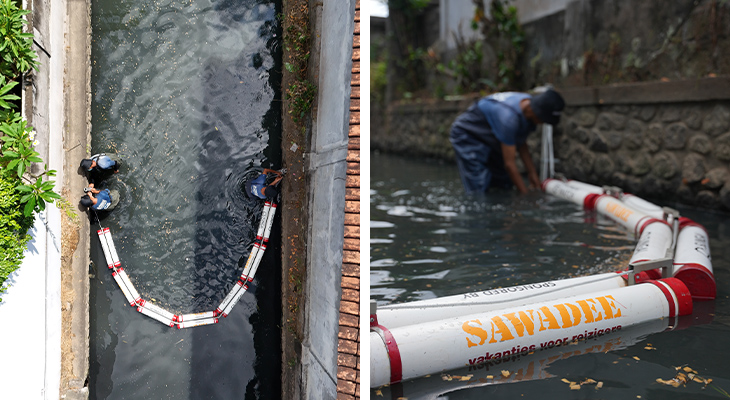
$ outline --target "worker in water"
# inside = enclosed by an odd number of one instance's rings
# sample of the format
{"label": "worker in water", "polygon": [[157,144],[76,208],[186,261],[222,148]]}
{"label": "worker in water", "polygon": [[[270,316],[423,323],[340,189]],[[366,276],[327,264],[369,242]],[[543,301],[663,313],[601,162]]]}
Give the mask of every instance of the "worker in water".
{"label": "worker in water", "polygon": [[80,167],[88,177],[89,187],[93,188],[98,186],[103,180],[114,174],[119,172],[119,162],[114,160],[109,156],[103,153],[92,156],[90,159],[83,159],[81,162]]}
{"label": "worker in water", "polygon": [[119,203],[119,191],[106,189],[99,190],[91,187],[84,188],[85,195],[81,197],[80,204],[88,209],[110,211]]}
{"label": "worker in water", "polygon": [[[286,172],[286,168],[279,171],[265,168],[261,174],[255,178],[250,180],[245,183],[245,192],[250,198],[269,199],[274,199],[278,196],[279,192],[276,186],[279,184]],[[275,176],[272,182],[267,184],[267,181],[270,176]]]}
{"label": "worker in water", "polygon": [[521,194],[529,192],[516,166],[516,155],[520,156],[526,169],[530,189],[539,189],[540,181],[526,142],[529,133],[535,130],[537,124],[544,123],[555,125],[559,122],[565,103],[561,95],[552,89],[547,90],[534,96],[526,93],[512,92],[497,93],[482,98],[469,107],[465,112],[458,116],[452,125],[450,135],[463,185],[468,193],[486,193],[490,187],[510,188],[514,185]]}

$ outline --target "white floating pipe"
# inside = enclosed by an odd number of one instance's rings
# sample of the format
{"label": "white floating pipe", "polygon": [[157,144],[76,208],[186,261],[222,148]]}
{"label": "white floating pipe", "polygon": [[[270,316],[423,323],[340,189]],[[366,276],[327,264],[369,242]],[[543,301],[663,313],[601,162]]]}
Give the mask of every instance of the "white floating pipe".
{"label": "white floating pipe", "polygon": [[187,328],[200,326],[212,324],[215,324],[219,322],[218,318],[213,317],[211,318],[199,319],[190,321],[188,322],[182,322],[177,324],[178,329],[182,329]]}
{"label": "white floating pipe", "polygon": [[248,258],[241,277],[242,279],[246,280],[250,274],[251,269],[253,266],[259,252],[263,252],[259,243],[255,243],[250,254]]}
{"label": "white floating pipe", "polygon": [[165,318],[170,320],[172,322],[176,316],[176,315],[161,307],[147,301],[142,298],[139,302],[140,306]]}
{"label": "white floating pipe", "polygon": [[565,182],[555,179],[547,179],[541,184],[544,192],[574,203],[588,210],[593,209],[594,205],[594,199],[600,195],[584,188],[572,186]]}
{"label": "white floating pipe", "polygon": [[125,284],[131,295],[134,299],[135,303],[139,303],[142,301],[141,297],[129,278],[129,277],[124,269],[120,267],[120,268],[116,269],[116,273],[119,275],[121,280]]}
{"label": "white floating pipe", "polygon": [[[470,365],[438,374],[421,377],[403,383],[399,386],[381,388],[384,398],[431,399],[445,398],[446,394],[459,390],[510,383],[547,379],[556,377],[549,372],[552,363],[581,355],[613,352],[624,349],[644,340],[648,335],[665,331],[676,327],[676,323],[667,317],[620,330],[584,341],[557,344],[553,343],[536,351],[525,353],[520,352],[495,360],[483,360],[483,357],[468,361]],[[508,371],[508,375],[501,372]]]}
{"label": "white floating pipe", "polygon": [[204,319],[214,318],[218,316],[218,311],[209,311],[207,312],[195,313],[176,315],[173,319],[174,322],[187,322]]}
{"label": "white floating pipe", "polygon": [[606,273],[597,275],[541,282],[443,297],[400,304],[389,305],[378,308],[377,315],[378,323],[389,329],[432,321],[440,320],[455,316],[482,313],[539,302],[547,302],[575,295],[619,288],[627,286],[627,279],[616,273]]}
{"label": "white floating pipe", "polygon": [[223,310],[221,314],[224,318],[230,313],[232,309],[246,292],[248,288],[248,286],[244,284],[234,295],[231,300],[226,306]]}
{"label": "white floating pipe", "polygon": [[239,279],[232,288],[220,304],[215,311],[220,315],[228,305],[232,299],[245,284]]}
{"label": "white floating pipe", "polygon": [[276,212],[277,206],[274,202],[273,204],[272,202],[271,209],[268,214],[267,222],[265,230],[263,237],[263,241],[266,242],[268,241],[270,233],[274,220],[274,219]]}
{"label": "white floating pipe", "polygon": [[130,306],[132,306],[136,304],[136,300],[132,295],[126,285],[122,280],[120,274],[116,271],[112,271],[112,275],[117,284],[120,288],[128,302],[129,302]]}
{"label": "white floating pipe", "polygon": [[482,357],[486,360],[500,358],[508,354],[538,350],[551,343],[561,343],[586,340],[645,322],[663,318],[689,314],[692,310],[692,300],[686,287],[679,279],[670,278],[627,287],[570,297],[545,303],[539,303],[484,313],[461,316],[388,330],[380,325],[373,329],[370,335],[371,353],[371,388],[469,365],[469,361]]}
{"label": "white floating pipe", "polygon": [[119,267],[121,264],[112,238],[111,233],[109,228],[104,228],[104,235],[106,238],[110,253],[112,261],[115,267]]}
{"label": "white floating pipe", "polygon": [[111,253],[110,255],[108,244],[106,240],[104,231],[105,230],[101,229],[97,231],[99,238],[107,264],[109,269],[113,269],[114,265],[114,263],[112,260]]}
{"label": "white floating pipe", "polygon": [[632,208],[658,219],[664,219],[664,213],[663,208],[650,202],[631,194],[627,193],[623,193],[620,198],[626,205]]}
{"label": "white floating pipe", "polygon": [[266,225],[269,212],[271,208],[272,204],[270,201],[266,201],[263,209],[261,219],[258,228],[256,236],[256,240],[262,241]]}
{"label": "white floating pipe", "polygon": [[685,283],[692,294],[693,299],[702,300],[716,299],[716,284],[711,259],[709,237],[703,226],[687,218],[680,218],[680,228],[675,251],[672,275]]}
{"label": "white floating pipe", "polygon": [[663,220],[651,218],[644,226],[631,259],[629,263],[631,264],[665,258],[672,245],[673,233],[671,226]]}
{"label": "white floating pipe", "polygon": [[636,237],[639,237],[643,228],[649,221],[654,218],[644,213],[634,209],[628,206],[616,198],[606,195],[600,195],[595,200],[595,207],[596,211],[608,217],[634,233]]}
{"label": "white floating pipe", "polygon": [[168,326],[172,327],[174,324],[171,319],[165,317],[157,313],[152,311],[147,307],[138,306],[137,311]]}
{"label": "white floating pipe", "polygon": [[566,183],[569,186],[586,191],[590,193],[597,194],[604,194],[604,191],[602,187],[578,181],[572,180],[567,180]]}
{"label": "white floating pipe", "polygon": [[262,258],[266,249],[266,245],[262,245],[261,250],[257,253],[256,258],[253,263],[252,267],[247,276],[241,276],[241,278],[247,280],[248,282],[252,282],[259,266]]}

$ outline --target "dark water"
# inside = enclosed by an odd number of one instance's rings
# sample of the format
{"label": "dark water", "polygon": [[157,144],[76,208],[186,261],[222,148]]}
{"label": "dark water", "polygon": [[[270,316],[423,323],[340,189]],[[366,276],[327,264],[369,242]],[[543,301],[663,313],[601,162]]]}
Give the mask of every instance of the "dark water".
{"label": "dark water", "polygon": [[[625,267],[635,245],[634,239],[611,222],[588,214],[573,204],[539,193],[520,196],[510,192],[494,192],[483,198],[464,197],[455,165],[374,154],[371,159],[371,298],[383,305],[609,271]],[[657,321],[657,325],[628,330],[611,341],[593,343],[594,347],[558,349],[554,358],[524,359],[470,370],[466,368],[452,373],[456,378],[447,380],[440,374],[371,393],[372,398],[435,398],[439,396],[452,399],[573,398],[649,399],[728,398],[721,390],[730,391],[730,371],[725,362],[730,351],[730,289],[726,283],[730,277],[730,215],[710,212],[674,204],[661,204],[678,208],[683,215],[703,224],[709,232],[718,296],[716,301],[695,302],[695,313],[678,321]],[[687,365],[713,382],[704,389],[702,384],[692,383],[675,388],[657,383],[656,378],[671,379],[677,372],[674,367]],[[601,390],[589,385],[573,391],[562,379],[579,382],[587,378],[604,382]],[[516,370],[521,367],[524,374],[501,378],[501,369]],[[649,343],[657,350],[646,350]]]}
{"label": "dark water", "polygon": [[[101,1],[92,3],[92,152],[118,153],[122,160],[122,169],[108,184],[122,193],[118,208],[102,219],[102,224],[111,228],[120,259],[142,297],[177,313],[212,311],[232,287],[251,248],[263,204],[246,198],[241,185],[261,167],[280,168],[280,28],[276,19],[282,4],[268,1],[141,0]],[[95,230],[92,234],[92,258],[99,267],[91,287],[91,365],[89,385],[92,399],[135,399],[276,398],[280,391],[280,260],[279,225],[278,220],[271,234],[272,239],[253,285],[227,318],[214,325],[184,330],[166,327],[129,307],[105,266]]]}

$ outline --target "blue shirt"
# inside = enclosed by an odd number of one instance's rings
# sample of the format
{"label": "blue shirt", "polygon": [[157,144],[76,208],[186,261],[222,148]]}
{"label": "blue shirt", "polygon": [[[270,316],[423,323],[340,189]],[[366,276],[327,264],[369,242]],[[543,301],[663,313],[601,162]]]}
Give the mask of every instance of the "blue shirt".
{"label": "blue shirt", "polygon": [[105,155],[101,155],[96,159],[97,165],[99,168],[104,169],[110,169],[114,166],[115,162],[111,160],[111,158]]}
{"label": "blue shirt", "polygon": [[263,193],[263,189],[266,185],[265,184],[267,176],[266,174],[261,174],[256,178],[250,181],[250,193],[255,196],[261,199],[266,199],[266,197]]}
{"label": "blue shirt", "polygon": [[110,193],[108,189],[104,189],[98,193],[96,197],[97,201],[91,208],[97,210],[104,210],[110,207],[112,199]]}
{"label": "blue shirt", "polygon": [[526,119],[520,108],[520,102],[524,99],[532,97],[526,93],[512,92],[505,92],[503,93],[497,93],[480,99],[477,105],[486,118],[494,134],[500,142],[509,145],[516,145],[525,143],[527,139],[528,134],[535,129],[535,125]]}

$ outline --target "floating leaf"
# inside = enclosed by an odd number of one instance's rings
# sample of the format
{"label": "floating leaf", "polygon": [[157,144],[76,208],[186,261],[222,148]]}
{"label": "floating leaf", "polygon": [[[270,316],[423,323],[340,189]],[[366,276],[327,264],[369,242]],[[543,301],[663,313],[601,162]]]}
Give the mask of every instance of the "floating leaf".
{"label": "floating leaf", "polygon": [[512,374],[507,370],[502,370],[501,372],[502,376],[506,378],[510,376]]}
{"label": "floating leaf", "polygon": [[581,385],[575,384],[571,384],[570,387],[571,390],[579,390],[581,389]]}
{"label": "floating leaf", "polygon": [[603,382],[598,382],[596,386],[597,390],[598,389],[603,387]]}

